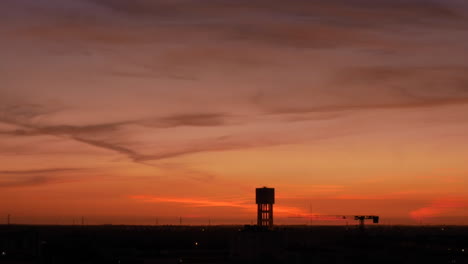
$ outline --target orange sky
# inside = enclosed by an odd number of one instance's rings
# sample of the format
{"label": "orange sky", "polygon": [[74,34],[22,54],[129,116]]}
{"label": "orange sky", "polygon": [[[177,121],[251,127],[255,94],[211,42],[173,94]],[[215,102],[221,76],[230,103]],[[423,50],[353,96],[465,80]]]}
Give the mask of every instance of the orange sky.
{"label": "orange sky", "polygon": [[316,215],[342,215],[365,214],[380,215],[384,224],[468,224],[468,54],[468,7],[463,1],[381,0],[242,1],[146,0],[2,0],[0,4],[0,192],[0,216],[10,214],[15,223],[70,224],[84,216],[90,224],[177,224],[181,215],[187,224],[248,224],[255,220],[254,189],[263,186],[276,187],[275,223],[308,223],[312,214],[314,223],[335,223],[317,219]]}

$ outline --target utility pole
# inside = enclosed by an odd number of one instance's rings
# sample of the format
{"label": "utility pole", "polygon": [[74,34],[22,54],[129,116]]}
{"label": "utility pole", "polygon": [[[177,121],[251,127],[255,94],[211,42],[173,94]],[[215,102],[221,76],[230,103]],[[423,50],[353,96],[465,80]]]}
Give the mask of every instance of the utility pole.
{"label": "utility pole", "polygon": [[312,225],[312,211],[313,213],[312,208],[312,204],[310,204],[310,217],[309,221],[310,219],[309,225]]}

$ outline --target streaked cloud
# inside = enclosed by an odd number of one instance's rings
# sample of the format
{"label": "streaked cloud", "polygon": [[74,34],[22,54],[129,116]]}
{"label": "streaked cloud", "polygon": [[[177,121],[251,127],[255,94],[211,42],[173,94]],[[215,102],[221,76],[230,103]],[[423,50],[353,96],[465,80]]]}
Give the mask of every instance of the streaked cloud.
{"label": "streaked cloud", "polygon": [[[90,170],[82,168],[50,168],[48,169],[20,170],[14,170],[0,171],[0,188],[25,187],[30,187],[60,183],[70,182],[74,182],[83,178],[82,173]],[[77,177],[77,173],[81,174],[81,177]]]}
{"label": "streaked cloud", "polygon": [[252,209],[252,206],[245,203],[228,201],[219,201],[203,199],[178,198],[172,198],[143,195],[130,196],[131,199],[140,200],[145,202],[162,203],[178,203],[183,204],[188,206],[207,207],[231,207],[247,209]]}
{"label": "streaked cloud", "polygon": [[10,170],[0,171],[0,174],[5,175],[21,175],[40,174],[54,173],[61,172],[73,172],[86,170],[87,169],[79,168],[51,168],[49,169],[45,169],[25,170]]}
{"label": "streaked cloud", "polygon": [[463,198],[442,198],[440,199],[436,199],[426,206],[415,210],[410,212],[411,218],[417,221],[424,219],[424,220],[437,217],[445,217],[452,214],[457,213],[465,212],[468,208],[468,200]]}
{"label": "streaked cloud", "polygon": [[[184,206],[197,207],[221,207],[236,208],[252,212],[256,211],[256,205],[250,200],[245,200],[229,201],[220,199],[214,200],[209,199],[189,198],[179,198],[161,197],[149,195],[134,195],[129,198],[139,201],[151,203],[171,203],[180,204]],[[275,207],[275,214],[284,217],[292,216],[305,213],[302,209],[294,207],[288,206],[280,205]]]}
{"label": "streaked cloud", "polygon": [[7,178],[3,176],[0,180],[0,188],[24,187],[31,187],[49,184],[57,183],[70,182],[70,180],[67,180],[62,177],[39,176],[35,176],[21,177],[22,178],[15,177]]}

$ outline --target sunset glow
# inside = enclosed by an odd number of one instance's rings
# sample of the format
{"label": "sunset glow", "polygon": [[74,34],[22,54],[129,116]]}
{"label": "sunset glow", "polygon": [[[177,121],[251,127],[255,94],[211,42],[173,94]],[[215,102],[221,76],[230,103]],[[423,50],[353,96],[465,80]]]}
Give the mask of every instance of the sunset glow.
{"label": "sunset glow", "polygon": [[224,0],[1,0],[0,5],[0,185],[0,224],[8,213],[15,223],[70,224],[84,216],[89,224],[155,224],[178,224],[181,218],[188,224],[249,224],[256,218],[255,187],[267,186],[276,188],[275,221],[279,224],[306,224],[310,220],[334,223],[333,215],[379,215],[384,224],[468,224],[468,4],[462,0],[312,0],[308,1]]}

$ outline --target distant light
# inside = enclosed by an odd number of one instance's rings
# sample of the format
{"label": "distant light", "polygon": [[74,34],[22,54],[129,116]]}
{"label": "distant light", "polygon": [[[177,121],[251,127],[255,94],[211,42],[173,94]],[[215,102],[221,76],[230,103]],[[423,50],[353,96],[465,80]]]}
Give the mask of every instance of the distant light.
{"label": "distant light", "polygon": [[6,254],[6,252],[4,251],[2,251],[2,256],[5,256]]}
{"label": "distant light", "polygon": [[203,233],[205,230],[206,229],[202,229]]}
{"label": "distant light", "polygon": [[463,252],[465,252],[465,249],[460,250]]}
{"label": "distant light", "polygon": [[194,246],[198,246],[198,242],[193,243],[196,245]]}

